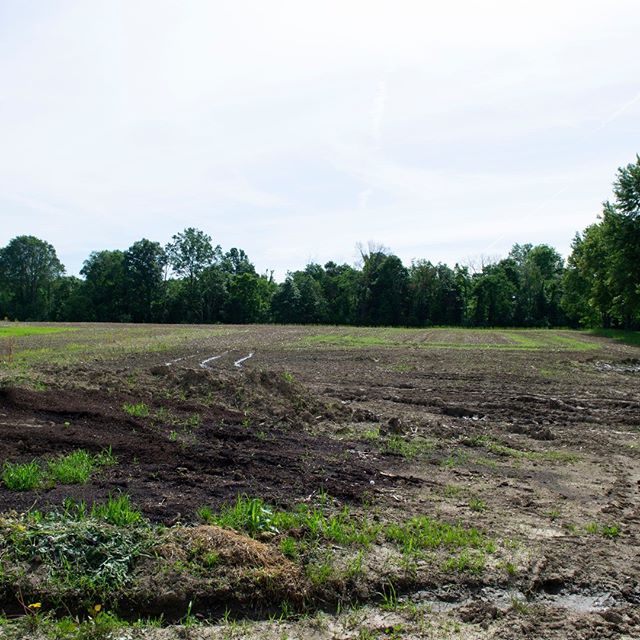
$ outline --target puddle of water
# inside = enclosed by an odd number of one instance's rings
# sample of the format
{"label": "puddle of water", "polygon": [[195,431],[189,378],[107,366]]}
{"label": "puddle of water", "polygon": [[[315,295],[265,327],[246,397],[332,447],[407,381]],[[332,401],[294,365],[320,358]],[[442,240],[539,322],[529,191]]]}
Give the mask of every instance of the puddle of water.
{"label": "puddle of water", "polygon": [[613,607],[618,603],[611,593],[581,594],[560,593],[556,594],[538,593],[528,597],[522,592],[516,589],[507,590],[484,588],[474,596],[455,600],[438,599],[433,592],[420,592],[412,596],[411,600],[428,606],[433,612],[444,612],[451,611],[475,602],[484,602],[489,603],[501,609],[509,609],[515,601],[527,604],[538,604],[565,609],[578,613],[603,612]]}
{"label": "puddle of water", "polygon": [[218,355],[213,356],[208,358],[204,360],[200,363],[200,367],[204,369],[209,369],[211,368],[207,366],[209,362],[215,361],[216,360],[220,358],[227,353],[225,351],[225,353]]}
{"label": "puddle of water", "polygon": [[547,604],[557,607],[566,609],[580,613],[599,612],[608,610],[616,604],[615,598],[609,593],[603,593],[594,595],[574,594],[559,594],[555,595],[547,594],[534,598],[533,602]]}
{"label": "puddle of water", "polygon": [[234,362],[234,366],[239,368],[241,367],[243,362],[253,357],[254,353],[252,352],[246,356]]}
{"label": "puddle of water", "polygon": [[599,361],[595,363],[595,367],[600,371],[611,371],[625,373],[640,373],[640,363],[636,362],[616,363],[616,364]]}

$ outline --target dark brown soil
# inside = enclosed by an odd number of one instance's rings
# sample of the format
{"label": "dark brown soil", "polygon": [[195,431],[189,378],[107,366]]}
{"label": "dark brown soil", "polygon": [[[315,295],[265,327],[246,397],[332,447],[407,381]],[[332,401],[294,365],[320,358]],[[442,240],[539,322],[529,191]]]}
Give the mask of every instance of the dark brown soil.
{"label": "dark brown soil", "polygon": [[[570,332],[549,332],[562,340],[588,342],[575,348],[502,350],[507,338],[499,332],[471,333],[455,348],[420,348],[421,335],[428,344],[429,331],[403,334],[341,328],[271,327],[196,328],[193,335],[162,350],[118,346],[130,340],[170,340],[174,328],[83,327],[76,333],[21,340],[18,346],[55,354],[72,341],[89,349],[104,342],[112,351],[92,350],[93,355],[31,362],[26,383],[42,391],[27,390],[10,367],[0,371],[0,462],[42,460],[80,448],[96,453],[110,446],[119,463],[98,473],[85,486],[64,486],[19,493],[0,486],[0,511],[59,506],[65,497],[95,501],[122,490],[153,522],[196,522],[195,510],[206,505],[215,508],[243,494],[287,507],[325,491],[340,504],[373,504],[380,522],[398,522],[423,515],[480,529],[497,542],[482,572],[447,572],[426,563],[396,583],[410,599],[450,603],[456,622],[472,625],[465,638],[637,638],[640,602],[640,374],[637,369],[638,349]],[[316,343],[307,339],[327,336],[387,336],[390,342],[376,347]],[[365,580],[381,585],[388,567],[374,549],[365,559]],[[130,417],[122,405],[142,403],[149,407],[148,417]],[[521,611],[510,603],[514,593],[528,604]],[[234,363],[252,351],[255,355],[238,367]],[[460,333],[435,338],[454,343]]]}
{"label": "dark brown soil", "polygon": [[356,501],[390,479],[379,474],[379,464],[361,462],[350,454],[348,445],[321,435],[310,435],[302,427],[265,425],[259,428],[242,425],[243,416],[239,412],[217,406],[207,410],[199,425],[181,440],[172,441],[167,435],[167,427],[127,416],[121,407],[129,398],[89,391],[58,390],[37,392],[18,388],[2,388],[0,392],[0,435],[3,459],[15,462],[43,460],[81,448],[96,454],[109,446],[119,462],[114,467],[101,471],[85,485],[58,486],[37,491],[17,492],[0,487],[0,511],[59,506],[65,497],[90,502],[120,491],[130,494],[133,502],[152,520],[167,523],[192,520],[196,510],[204,505],[216,508],[225,503],[233,502],[238,495],[258,496],[277,505],[289,506],[323,490],[341,500]]}

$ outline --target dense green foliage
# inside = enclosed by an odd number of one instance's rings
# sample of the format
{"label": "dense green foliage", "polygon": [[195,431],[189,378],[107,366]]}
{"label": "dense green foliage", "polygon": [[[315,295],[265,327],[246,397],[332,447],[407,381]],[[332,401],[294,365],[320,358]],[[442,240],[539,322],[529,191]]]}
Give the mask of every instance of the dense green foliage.
{"label": "dense green foliage", "polygon": [[321,323],[384,326],[425,326],[440,325],[549,327],[563,325],[634,329],[640,328],[640,156],[635,163],[619,169],[614,185],[614,202],[606,202],[599,221],[576,235],[566,267],[558,251],[547,245],[515,244],[508,256],[473,273],[467,268],[416,260],[407,268],[397,256],[380,247],[361,252],[361,265],[310,264],[303,270],[288,273],[284,282],[277,284],[269,274],[259,275],[243,250],[234,248],[225,253],[202,231],[191,227],[175,235],[165,247],[144,238],[125,250],[94,251],[85,261],[80,278],[67,277],[52,245],[31,236],[18,236],[0,251],[0,317],[24,320],[202,323]]}
{"label": "dense green foliage", "polygon": [[614,201],[604,203],[600,221],[590,226],[575,237],[564,280],[565,294],[564,305],[570,321],[590,326],[634,328],[640,327],[640,155],[635,163],[619,169],[614,184]]}

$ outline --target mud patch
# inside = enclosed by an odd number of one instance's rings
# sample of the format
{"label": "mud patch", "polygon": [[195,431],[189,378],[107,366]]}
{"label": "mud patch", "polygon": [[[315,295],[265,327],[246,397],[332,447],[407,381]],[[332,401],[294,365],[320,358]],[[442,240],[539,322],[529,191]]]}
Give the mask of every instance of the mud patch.
{"label": "mud patch", "polygon": [[[203,417],[200,425],[180,441],[173,441],[167,429],[127,415],[122,411],[123,399],[94,393],[64,391],[36,392],[23,389],[5,388],[0,391],[2,459],[17,462],[45,459],[80,448],[95,454],[110,447],[119,464],[98,474],[85,485],[58,486],[37,491],[13,492],[0,485],[0,511],[57,506],[67,497],[91,503],[118,492],[126,492],[152,521],[168,523],[192,520],[197,509],[205,505],[215,507],[231,502],[240,494],[259,495],[273,504],[287,506],[305,499],[313,492],[325,491],[341,499],[356,502],[393,480],[381,474],[376,460],[360,458],[354,451],[356,445],[295,429],[264,424],[255,426],[241,423],[242,415],[217,406]],[[190,374],[198,383],[203,379],[194,371]]]}

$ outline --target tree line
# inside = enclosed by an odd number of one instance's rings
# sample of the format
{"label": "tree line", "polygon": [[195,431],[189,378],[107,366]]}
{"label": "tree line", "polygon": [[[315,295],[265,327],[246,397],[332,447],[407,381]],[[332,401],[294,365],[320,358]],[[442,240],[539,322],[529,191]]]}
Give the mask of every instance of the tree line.
{"label": "tree line", "polygon": [[271,274],[259,274],[243,249],[233,248],[225,252],[205,232],[191,227],[175,235],[167,245],[141,238],[125,250],[102,250],[91,253],[80,270],[81,277],[67,276],[52,244],[32,236],[17,236],[0,250],[0,317],[19,320],[190,323],[315,323],[382,326],[430,326],[434,325],[547,327],[552,326],[590,326],[640,328],[640,156],[635,162],[619,169],[613,186],[614,200],[605,202],[599,220],[575,236],[566,265],[559,253],[548,245],[515,244],[505,259],[483,265],[479,270],[416,259],[407,267],[396,255],[381,247],[362,248],[359,266],[329,262],[323,266],[312,262],[304,269],[288,273],[284,281],[277,284]]}

